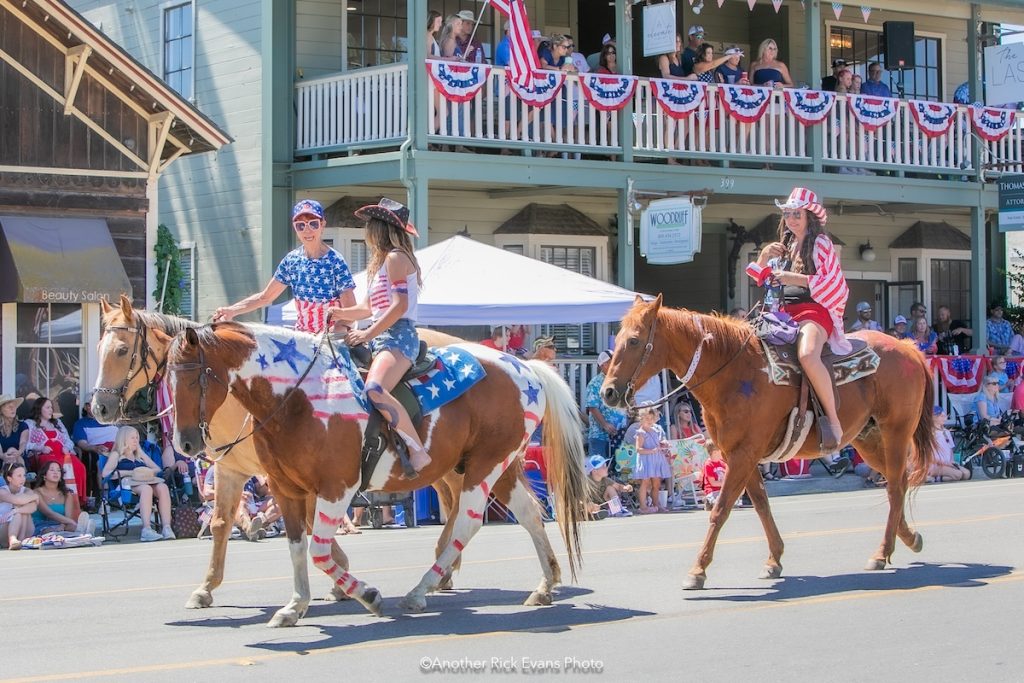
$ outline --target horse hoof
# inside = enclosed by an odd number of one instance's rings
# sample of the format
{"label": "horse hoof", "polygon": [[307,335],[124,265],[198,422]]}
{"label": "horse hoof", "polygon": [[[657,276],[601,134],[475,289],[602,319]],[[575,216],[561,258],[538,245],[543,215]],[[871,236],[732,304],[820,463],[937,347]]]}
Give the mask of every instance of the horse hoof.
{"label": "horse hoof", "polygon": [[212,593],[208,591],[196,590],[190,596],[185,606],[186,609],[198,609],[211,607],[213,603]]}
{"label": "horse hoof", "polygon": [[325,601],[334,602],[341,602],[353,599],[345,593],[340,586],[335,586],[324,598]]}
{"label": "horse hoof", "polygon": [[301,613],[293,609],[283,608],[276,613],[267,625],[270,628],[278,628],[291,627],[296,625],[298,621],[305,612],[305,609]]}
{"label": "horse hoof", "polygon": [[886,564],[885,560],[881,559],[876,559],[872,558],[865,566],[865,570],[870,571],[876,571],[885,569]]}
{"label": "horse hoof", "polygon": [[682,583],[682,590],[703,590],[706,579],[706,575],[692,575],[692,574],[685,577]]}
{"label": "horse hoof", "polygon": [[425,597],[415,595],[411,593],[407,595],[400,601],[399,606],[403,611],[414,613],[418,613],[423,612],[426,608],[426,601]]}
{"label": "horse hoof", "polygon": [[917,553],[921,552],[923,549],[923,537],[919,532],[915,532],[914,541],[909,547],[912,552]]}
{"label": "horse hoof", "polygon": [[368,588],[363,594],[360,600],[367,610],[378,617],[383,616],[383,598],[379,591],[375,588]]}
{"label": "horse hoof", "polygon": [[449,591],[454,589],[453,579],[451,575],[447,575],[439,584],[436,589],[438,591]]}
{"label": "horse hoof", "polygon": [[781,577],[782,571],[782,565],[765,565],[758,577],[760,579],[776,579]]}
{"label": "horse hoof", "polygon": [[545,593],[534,591],[523,604],[526,606],[547,606],[551,605],[553,601],[551,593]]}

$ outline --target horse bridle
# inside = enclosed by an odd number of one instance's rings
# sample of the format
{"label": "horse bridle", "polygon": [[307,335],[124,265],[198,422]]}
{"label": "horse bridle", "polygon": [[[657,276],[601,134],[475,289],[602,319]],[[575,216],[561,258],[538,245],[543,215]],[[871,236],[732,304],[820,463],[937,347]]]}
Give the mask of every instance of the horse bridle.
{"label": "horse bridle", "polygon": [[[143,391],[154,397],[161,379],[161,372],[165,368],[167,360],[166,355],[157,365],[152,376],[148,366],[151,350],[146,337],[146,329],[140,320],[135,327],[123,326],[108,326],[106,332],[120,331],[135,334],[134,343],[126,377],[123,383],[118,388],[97,387],[94,393],[115,395],[118,399],[118,414],[115,421],[122,424],[142,424],[156,420],[171,410],[170,406],[162,412],[155,412],[155,398],[140,418],[129,418],[125,408]],[[146,385],[135,392],[131,397],[126,399],[127,388],[140,372],[145,372]],[[138,369],[133,369],[138,359],[139,365]]]}
{"label": "horse bridle", "polygon": [[624,397],[625,404],[629,409],[656,407],[665,403],[674,395],[685,389],[693,389],[705,383],[714,377],[737,358],[753,335],[752,332],[734,354],[724,363],[707,377],[692,386],[687,384],[694,376],[700,361],[704,344],[713,338],[712,334],[704,331],[699,315],[694,312],[693,317],[695,324],[701,335],[699,342],[686,372],[683,377],[675,376],[681,385],[656,401],[638,405],[631,403],[630,398],[635,395],[635,383],[642,369],[649,359],[653,350],[653,343],[658,319],[656,313],[650,327],[648,337],[643,354],[626,386]]}
{"label": "horse bridle", "polygon": [[[209,380],[211,378],[223,386],[228,394],[232,393],[230,385],[215,374],[212,368],[206,363],[204,350],[201,343],[197,343],[198,357],[197,362],[187,363],[176,363],[167,365],[168,372],[199,371],[198,383],[199,389],[198,425],[204,440],[208,444],[213,440],[209,428],[209,422],[206,418],[206,403]],[[234,440],[224,445],[214,447],[210,450],[220,455],[209,460],[215,464],[224,457],[237,445],[254,435],[282,409],[291,394],[288,390],[273,411],[263,421],[258,421],[245,437],[240,435],[251,416],[250,412]],[[329,335],[325,332],[320,344],[318,344],[308,365],[292,389],[298,388],[310,373],[325,343],[329,345],[333,355],[334,351]]]}

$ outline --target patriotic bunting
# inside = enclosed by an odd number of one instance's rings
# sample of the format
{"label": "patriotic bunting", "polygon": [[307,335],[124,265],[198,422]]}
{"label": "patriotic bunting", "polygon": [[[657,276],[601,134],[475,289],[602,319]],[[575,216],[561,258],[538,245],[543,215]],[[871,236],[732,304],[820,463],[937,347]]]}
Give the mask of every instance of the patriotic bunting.
{"label": "patriotic bunting", "polygon": [[718,7],[721,9],[725,1],[726,0],[717,0],[718,4]]}
{"label": "patriotic bunting", "polygon": [[871,132],[888,124],[896,115],[898,103],[898,99],[873,97],[861,95],[848,95],[849,107],[855,119],[864,127],[866,131]]}
{"label": "patriotic bunting", "polygon": [[652,93],[665,113],[675,119],[683,119],[696,111],[705,99],[707,88],[705,84],[694,81],[684,81],[673,79],[664,79],[652,78],[650,80]]}
{"label": "patriotic bunting", "polygon": [[1003,138],[1014,125],[1015,117],[1015,112],[1009,110],[990,108],[978,105],[974,105],[969,108],[971,120],[974,128],[978,135],[987,141],[994,142]]}
{"label": "patriotic bunting", "polygon": [[427,69],[431,79],[437,88],[448,101],[459,103],[466,102],[474,98],[487,81],[491,67],[485,64],[473,64],[461,63],[439,60],[427,60]]}
{"label": "patriotic bunting", "polygon": [[754,123],[760,120],[771,103],[771,96],[772,90],[768,88],[720,84],[719,89],[719,97],[722,105],[726,112],[733,118],[744,123]]}
{"label": "patriotic bunting", "polygon": [[868,23],[870,16],[872,12],[872,8],[869,6],[863,5],[860,7],[864,23]]}
{"label": "patriotic bunting", "polygon": [[843,9],[842,3],[838,2],[832,2],[832,7],[836,20],[840,20]]}
{"label": "patriotic bunting", "polygon": [[908,100],[907,104],[915,121],[924,134],[931,138],[943,136],[949,131],[956,119],[957,105],[953,104],[913,100]]}
{"label": "patriotic bunting", "polygon": [[756,4],[756,0],[747,0],[749,9],[752,12]]}
{"label": "patriotic bunting", "polygon": [[772,0],[772,4],[776,13],[779,13],[781,7],[783,3],[783,0]]}
{"label": "patriotic bunting", "polygon": [[811,126],[816,125],[824,121],[834,106],[836,101],[835,93],[826,91],[795,89],[788,89],[783,92],[788,107],[798,121],[805,126]]}
{"label": "patriotic bunting", "polygon": [[928,359],[933,369],[937,370],[949,394],[971,394],[979,391],[984,373],[984,356],[933,356]]}
{"label": "patriotic bunting", "polygon": [[580,74],[580,87],[586,99],[596,109],[600,111],[617,111],[623,108],[632,97],[637,86],[638,80],[636,76],[627,76],[600,74]]}
{"label": "patriotic bunting", "polygon": [[508,83],[511,89],[520,100],[529,106],[538,107],[544,107],[555,99],[564,84],[566,76],[565,72],[539,70],[533,73],[527,87],[523,87],[509,77]]}

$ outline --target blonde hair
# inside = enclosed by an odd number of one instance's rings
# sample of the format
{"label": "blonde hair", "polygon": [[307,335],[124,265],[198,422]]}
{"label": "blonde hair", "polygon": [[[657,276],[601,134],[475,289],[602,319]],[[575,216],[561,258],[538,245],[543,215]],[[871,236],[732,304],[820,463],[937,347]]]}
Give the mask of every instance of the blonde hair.
{"label": "blonde hair", "polygon": [[758,62],[760,63],[765,62],[765,56],[768,46],[775,46],[777,49],[777,42],[773,39],[769,38],[762,41],[759,46],[758,51]]}
{"label": "blonde hair", "polygon": [[639,409],[638,413],[638,417],[642,418],[650,416],[654,417],[655,421],[657,421],[660,412],[658,408],[654,407],[647,407]]}
{"label": "blonde hair", "polygon": [[[119,428],[116,434],[114,445],[114,450],[120,458],[124,458],[127,454],[129,436],[133,433],[138,436],[138,432],[134,427],[125,425]],[[137,452],[140,453],[142,452],[140,443]]]}

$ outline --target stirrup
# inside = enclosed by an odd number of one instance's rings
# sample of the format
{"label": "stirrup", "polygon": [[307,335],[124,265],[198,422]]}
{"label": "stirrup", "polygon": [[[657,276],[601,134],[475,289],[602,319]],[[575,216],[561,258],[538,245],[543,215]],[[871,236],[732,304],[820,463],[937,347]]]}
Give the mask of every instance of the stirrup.
{"label": "stirrup", "polygon": [[837,451],[840,446],[842,438],[842,432],[836,433],[832,426],[831,421],[826,418],[819,423],[819,428],[821,435],[821,442],[820,447],[822,451],[829,453]]}

